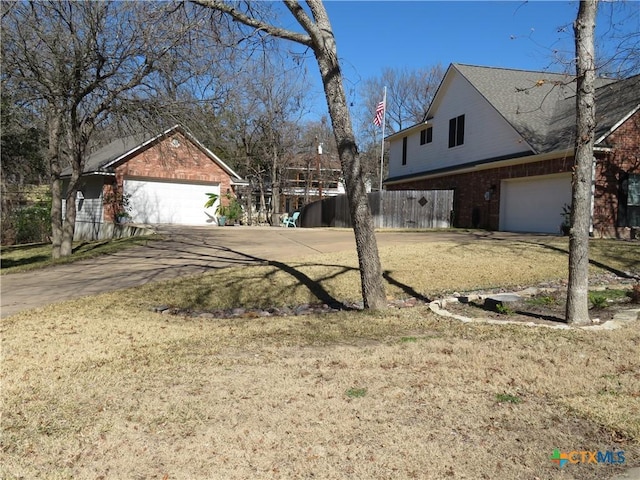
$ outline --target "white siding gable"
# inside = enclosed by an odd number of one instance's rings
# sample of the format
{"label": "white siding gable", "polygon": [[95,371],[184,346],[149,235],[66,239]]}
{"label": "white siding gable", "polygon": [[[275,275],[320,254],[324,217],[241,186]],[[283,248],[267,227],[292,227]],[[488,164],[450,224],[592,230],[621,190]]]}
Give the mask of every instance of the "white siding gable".
{"label": "white siding gable", "polygon": [[[420,128],[412,128],[407,133],[406,165],[402,165],[402,147],[403,143],[401,134],[391,139],[390,144],[389,178],[426,172],[509,155],[530,150],[529,146],[513,128],[458,71],[452,67],[443,81],[429,113],[432,118],[428,125],[433,127],[433,142],[420,145]],[[462,145],[449,148],[449,121],[461,115],[465,115],[464,141]]]}

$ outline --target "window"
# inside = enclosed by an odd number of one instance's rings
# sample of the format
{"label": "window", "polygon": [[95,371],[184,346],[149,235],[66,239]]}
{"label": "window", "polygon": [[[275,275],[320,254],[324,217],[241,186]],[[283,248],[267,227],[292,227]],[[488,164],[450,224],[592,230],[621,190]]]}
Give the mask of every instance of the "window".
{"label": "window", "polygon": [[633,174],[623,173],[620,178],[620,187],[618,199],[618,226],[636,227],[640,226],[640,174]]}
{"label": "window", "polygon": [[457,117],[450,120],[449,125],[449,148],[450,148],[464,144],[464,136],[465,118],[465,114]]}
{"label": "window", "polygon": [[403,137],[402,152],[402,165],[406,165],[407,163],[407,137]]}
{"label": "window", "polygon": [[420,145],[423,145],[427,143],[431,143],[433,139],[433,128],[431,127],[427,127],[429,128],[423,129],[420,133]]}

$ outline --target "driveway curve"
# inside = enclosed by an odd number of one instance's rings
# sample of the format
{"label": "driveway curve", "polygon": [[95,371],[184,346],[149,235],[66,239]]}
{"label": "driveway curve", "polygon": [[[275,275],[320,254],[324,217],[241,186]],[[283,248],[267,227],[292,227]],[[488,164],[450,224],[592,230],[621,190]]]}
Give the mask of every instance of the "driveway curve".
{"label": "driveway curve", "polygon": [[[0,314],[3,318],[25,310],[66,300],[183,276],[209,272],[214,269],[262,263],[266,261],[284,261],[309,255],[355,249],[353,230],[325,228],[312,229],[271,227],[186,227],[164,226],[157,229],[165,239],[102,257],[28,272],[4,275],[0,278],[1,286]],[[462,243],[490,239],[514,240],[521,239],[523,235],[498,232],[462,232],[458,231],[426,232],[386,231],[376,233],[379,246],[434,241],[454,241]]]}

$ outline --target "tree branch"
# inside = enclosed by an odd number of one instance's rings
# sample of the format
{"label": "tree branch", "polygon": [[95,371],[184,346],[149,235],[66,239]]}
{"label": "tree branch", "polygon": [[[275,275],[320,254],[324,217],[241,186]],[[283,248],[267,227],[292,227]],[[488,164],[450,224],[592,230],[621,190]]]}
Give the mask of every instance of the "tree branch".
{"label": "tree branch", "polygon": [[274,26],[270,24],[248,16],[237,10],[231,5],[225,2],[217,0],[190,0],[195,4],[205,7],[215,9],[229,15],[235,20],[243,24],[259,30],[273,36],[285,39],[311,47],[312,40],[310,36]]}

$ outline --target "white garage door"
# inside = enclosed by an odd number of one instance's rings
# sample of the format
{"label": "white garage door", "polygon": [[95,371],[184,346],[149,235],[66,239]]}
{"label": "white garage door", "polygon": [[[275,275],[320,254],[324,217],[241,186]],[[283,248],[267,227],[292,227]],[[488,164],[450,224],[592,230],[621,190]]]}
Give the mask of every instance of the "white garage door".
{"label": "white garage door", "polygon": [[571,204],[571,175],[567,173],[554,175],[505,180],[501,181],[500,222],[500,230],[507,231],[545,233],[560,233],[560,226],[562,222],[562,216],[563,206]]}
{"label": "white garage door", "polygon": [[161,224],[200,225],[213,223],[215,209],[217,204],[205,210],[204,205],[208,198],[207,193],[221,194],[219,184],[198,184],[129,179],[124,179],[124,193],[129,196],[131,217],[134,223]]}

